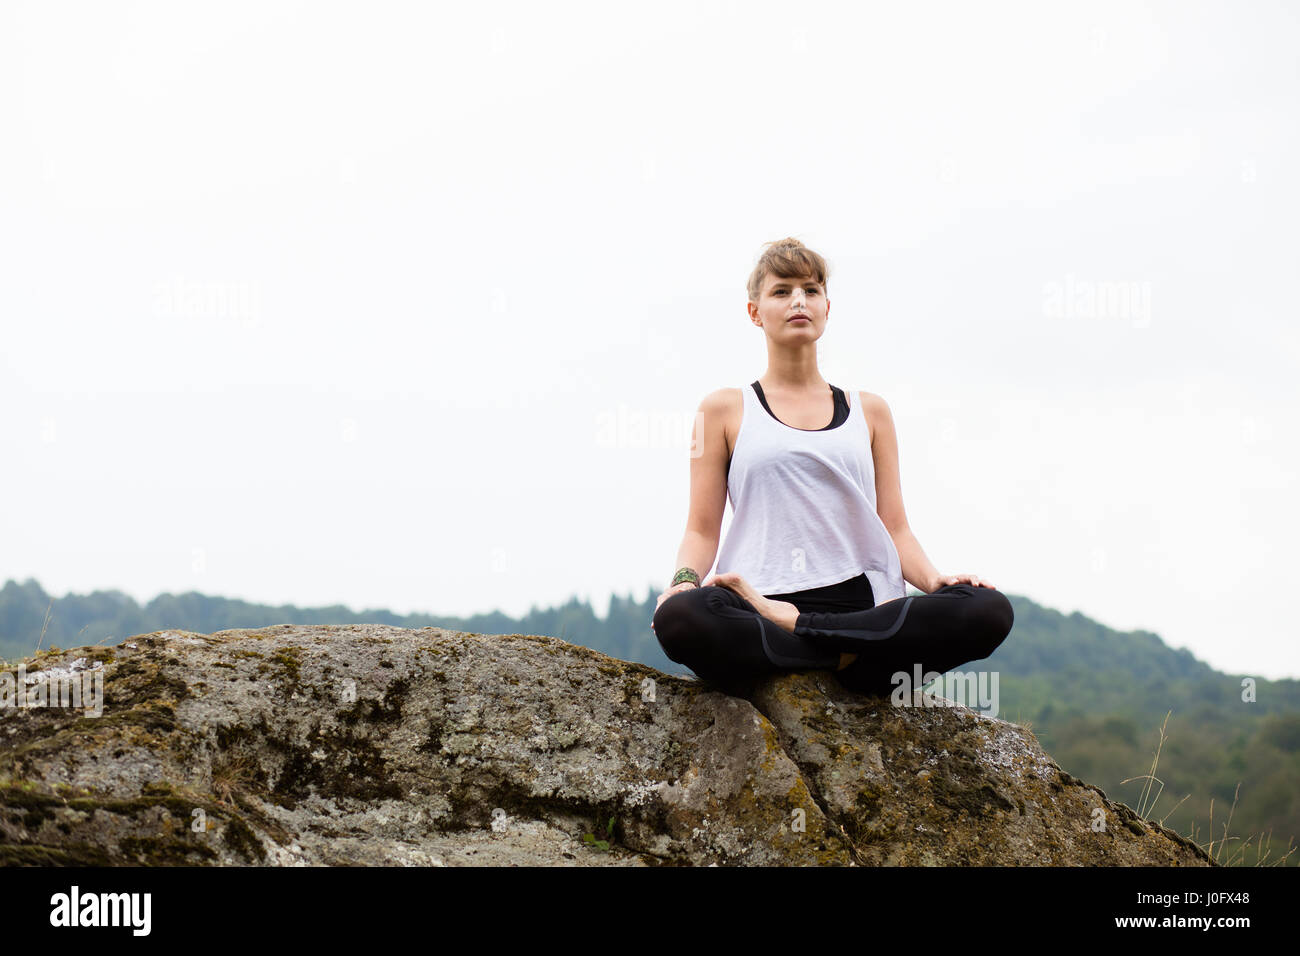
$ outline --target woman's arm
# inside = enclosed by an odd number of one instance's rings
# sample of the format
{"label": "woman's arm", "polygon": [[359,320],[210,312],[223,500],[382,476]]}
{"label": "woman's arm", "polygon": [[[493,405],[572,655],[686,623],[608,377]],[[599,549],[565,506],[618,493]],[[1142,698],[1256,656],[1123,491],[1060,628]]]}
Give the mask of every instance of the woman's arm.
{"label": "woman's arm", "polygon": [[730,396],[727,389],[719,389],[704,398],[695,417],[692,435],[692,454],[690,460],[690,499],[686,530],[677,557],[677,568],[691,567],[703,580],[711,570],[719,549],[720,533],[728,493],[727,474],[730,460],[725,431]]}
{"label": "woman's arm", "polygon": [[891,536],[899,555],[904,579],[925,593],[929,593],[939,588],[942,575],[928,558],[909,526],[902,499],[896,430],[889,407],[882,397],[869,392],[859,392],[871,429],[878,515]]}
{"label": "woman's arm", "polygon": [[900,558],[904,580],[926,593],[931,593],[940,586],[941,574],[929,560],[915,536],[909,528],[892,536]]}

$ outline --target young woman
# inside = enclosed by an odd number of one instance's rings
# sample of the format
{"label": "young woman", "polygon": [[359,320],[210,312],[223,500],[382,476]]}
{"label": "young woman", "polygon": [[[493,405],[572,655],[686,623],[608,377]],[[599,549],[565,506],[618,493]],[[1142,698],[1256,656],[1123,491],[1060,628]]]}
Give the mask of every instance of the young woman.
{"label": "young woman", "polygon": [[[764,377],[744,388],[713,391],[699,406],[692,459],[690,513],[673,580],[659,598],[652,626],[667,656],[723,688],[777,671],[832,669],[844,687],[866,694],[888,695],[896,685],[895,673],[941,673],[992,654],[1014,625],[1010,601],[988,581],[971,574],[942,575],[928,559],[908,525],[901,494],[896,435],[889,407],[877,394],[840,390],[820,377],[815,347],[829,320],[825,259],[794,238],[767,246],[748,281],[749,318],[767,337],[768,367]],[[719,555],[720,529],[728,493],[734,518]],[[711,568],[718,557],[717,573],[702,583],[696,569]],[[926,593],[906,597],[904,579]]]}

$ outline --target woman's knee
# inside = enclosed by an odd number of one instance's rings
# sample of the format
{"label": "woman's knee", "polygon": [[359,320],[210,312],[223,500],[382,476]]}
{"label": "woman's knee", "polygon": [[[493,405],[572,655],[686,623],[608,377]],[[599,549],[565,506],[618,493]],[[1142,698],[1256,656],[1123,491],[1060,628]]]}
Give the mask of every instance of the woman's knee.
{"label": "woman's knee", "polygon": [[658,606],[653,617],[653,621],[656,632],[666,628],[672,630],[684,619],[695,613],[703,588],[695,587],[675,593],[667,598]]}
{"label": "woman's knee", "polygon": [[683,648],[692,644],[692,635],[698,635],[702,629],[702,621],[708,616],[704,605],[705,589],[697,587],[678,592],[667,598],[657,609],[653,618],[654,632],[666,655],[675,662],[684,663]]}
{"label": "woman's knee", "polygon": [[1014,624],[1014,609],[1005,594],[994,588],[978,587],[976,591],[980,601],[980,629],[987,643],[986,657],[992,654],[1003,642],[1010,633]]}

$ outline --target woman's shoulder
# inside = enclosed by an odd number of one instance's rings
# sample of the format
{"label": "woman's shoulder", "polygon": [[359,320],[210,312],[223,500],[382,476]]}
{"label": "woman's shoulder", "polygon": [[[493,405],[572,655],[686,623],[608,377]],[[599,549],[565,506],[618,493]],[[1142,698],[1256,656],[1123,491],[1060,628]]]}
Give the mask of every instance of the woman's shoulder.
{"label": "woman's shoulder", "polygon": [[864,390],[858,390],[860,402],[873,441],[880,425],[889,421],[890,413],[888,404],[883,397],[878,394]]}
{"label": "woman's shoulder", "polygon": [[714,422],[720,424],[723,433],[729,463],[739,430],[739,426],[743,413],[743,400],[742,387],[722,387],[707,394],[699,405],[699,412]]}
{"label": "woman's shoulder", "polygon": [[714,390],[704,397],[700,404],[700,411],[709,412],[726,413],[740,407],[743,401],[742,387],[723,387]]}
{"label": "woman's shoulder", "polygon": [[865,411],[872,413],[889,408],[884,398],[878,394],[864,390],[858,390],[861,405]]}

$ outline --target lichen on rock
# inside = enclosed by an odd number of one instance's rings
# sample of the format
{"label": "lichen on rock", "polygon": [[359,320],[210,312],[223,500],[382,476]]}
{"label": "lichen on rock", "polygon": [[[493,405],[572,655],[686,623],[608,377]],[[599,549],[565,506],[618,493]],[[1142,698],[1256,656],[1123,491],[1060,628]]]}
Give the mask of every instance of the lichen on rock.
{"label": "lichen on rock", "polygon": [[545,636],[468,634],[434,628],[285,625],[207,635],[175,630],[136,636],[111,649],[74,649],[41,656],[42,668],[103,667],[103,711],[97,718],[57,706],[0,711],[0,861],[11,864],[412,865],[867,865],[896,864],[1209,865],[1201,849],[1060,770],[1026,729],[958,707],[893,707],[888,699],[852,695],[828,671],[780,675],[731,693]]}

